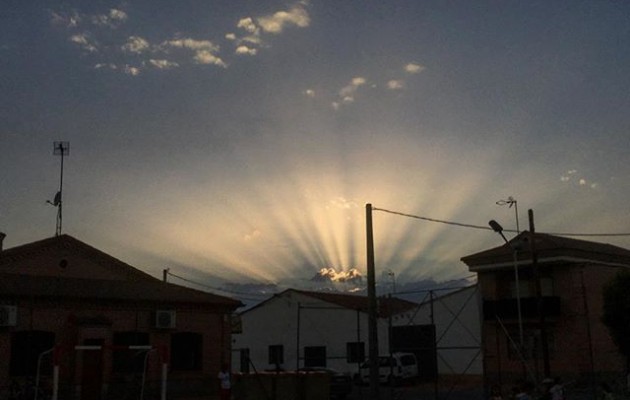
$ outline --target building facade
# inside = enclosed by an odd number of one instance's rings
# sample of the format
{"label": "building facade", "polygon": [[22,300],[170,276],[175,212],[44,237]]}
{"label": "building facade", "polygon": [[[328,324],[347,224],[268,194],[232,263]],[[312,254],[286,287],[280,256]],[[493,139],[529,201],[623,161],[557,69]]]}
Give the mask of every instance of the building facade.
{"label": "building facade", "polygon": [[612,378],[625,376],[625,361],[618,351],[601,319],[603,312],[602,287],[612,279],[619,269],[630,267],[630,251],[611,245],[536,233],[523,232],[505,245],[461,258],[472,272],[477,272],[482,298],[483,322],[482,329],[485,377],[492,383],[503,383],[524,380],[539,382],[544,378],[559,376],[571,381],[591,381],[602,375]]}
{"label": "building facade", "polygon": [[[359,372],[359,365],[366,359],[368,352],[368,327],[367,298],[363,296],[289,289],[276,295],[254,307],[241,313],[242,333],[233,335],[233,366],[243,372],[258,372],[278,369],[294,371],[304,367],[327,367],[343,372],[354,374]],[[378,339],[380,354],[389,354],[389,316],[416,307],[415,303],[397,299],[379,298]]]}
{"label": "building facade", "polygon": [[25,385],[39,377],[40,386],[50,391],[57,385],[60,398],[77,399],[103,399],[167,390],[169,396],[182,392],[208,393],[216,389],[216,376],[223,362],[229,362],[231,337],[230,315],[241,305],[240,301],[163,282],[68,235],[63,235],[0,251],[0,353],[4,355],[0,360],[0,382],[6,383],[0,390],[7,392]]}

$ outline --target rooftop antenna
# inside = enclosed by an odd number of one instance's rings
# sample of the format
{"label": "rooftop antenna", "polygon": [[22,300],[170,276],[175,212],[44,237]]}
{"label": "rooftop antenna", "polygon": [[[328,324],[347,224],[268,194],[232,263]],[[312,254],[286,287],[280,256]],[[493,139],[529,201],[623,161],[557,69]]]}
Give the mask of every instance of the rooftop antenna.
{"label": "rooftop antenna", "polygon": [[59,189],[55,195],[53,201],[47,200],[47,203],[57,207],[57,211],[56,226],[55,236],[61,235],[62,227],[62,198],[63,182],[64,160],[64,156],[68,156],[70,147],[68,141],[55,141],[53,144],[53,155],[57,155],[61,157],[60,176],[60,180]]}

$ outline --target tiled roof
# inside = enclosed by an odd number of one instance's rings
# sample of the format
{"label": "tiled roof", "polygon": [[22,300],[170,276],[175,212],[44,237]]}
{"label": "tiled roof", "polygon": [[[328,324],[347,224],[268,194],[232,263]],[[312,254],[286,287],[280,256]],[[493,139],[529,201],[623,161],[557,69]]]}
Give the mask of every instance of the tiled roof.
{"label": "tiled roof", "polygon": [[11,274],[0,274],[0,296],[10,298],[33,298],[63,300],[102,301],[124,302],[177,303],[197,304],[207,306],[218,306],[236,309],[242,305],[240,301],[225,297],[169,283],[166,283],[154,278],[142,281],[130,281],[68,278]]}
{"label": "tiled roof", "polygon": [[0,251],[0,272],[14,272],[10,270],[17,266],[22,267],[25,261],[36,256],[41,263],[58,263],[60,254],[72,254],[79,255],[110,270],[122,275],[128,280],[136,280],[155,279],[150,275],[140,270],[69,235],[63,233],[63,235],[52,237],[7,249]]}
{"label": "tiled roof", "polygon": [[[535,233],[535,247],[539,263],[564,262],[589,262],[617,266],[630,266],[630,250],[608,244],[563,237],[542,233]],[[529,242],[530,232],[524,231],[504,245],[463,257],[460,259],[472,270],[483,268],[507,266],[513,265],[513,246],[518,248],[517,256],[518,261],[531,262],[531,254]]]}
{"label": "tiled roof", "polygon": [[[243,305],[237,300],[161,281],[91,246],[68,235],[58,236],[11,248],[0,252],[0,296],[18,298],[27,296],[30,298],[77,299],[89,301],[120,301],[203,304],[205,306],[217,306],[235,309]],[[65,268],[45,269],[44,266],[56,265],[68,259],[73,266]],[[77,271],[88,268],[86,276],[73,276],[67,273],[73,268]],[[99,276],[90,276],[91,270],[107,272]]]}
{"label": "tiled roof", "polygon": [[[267,302],[275,298],[287,295],[291,293],[296,293],[329,303],[344,308],[364,312],[368,312],[368,297],[359,295],[328,292],[308,291],[293,289],[288,289],[280,293],[276,294],[271,298],[244,312],[245,313],[249,312],[262,306]],[[409,310],[416,308],[419,304],[394,297],[390,298],[386,297],[378,297],[378,316],[383,318]]]}

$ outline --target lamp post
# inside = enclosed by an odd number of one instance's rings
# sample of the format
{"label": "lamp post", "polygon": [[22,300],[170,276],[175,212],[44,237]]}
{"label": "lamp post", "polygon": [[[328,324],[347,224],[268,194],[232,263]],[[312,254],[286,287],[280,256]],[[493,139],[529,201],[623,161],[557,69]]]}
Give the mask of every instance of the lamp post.
{"label": "lamp post", "polygon": [[512,250],[513,262],[515,281],[516,293],[517,313],[519,332],[519,339],[520,351],[522,351],[524,342],[523,327],[522,321],[521,304],[520,288],[518,267],[517,258],[517,249],[516,245],[512,245],[507,239],[503,233],[503,228],[498,222],[494,220],[489,220],[489,226],[502,237],[506,244],[508,244]]}

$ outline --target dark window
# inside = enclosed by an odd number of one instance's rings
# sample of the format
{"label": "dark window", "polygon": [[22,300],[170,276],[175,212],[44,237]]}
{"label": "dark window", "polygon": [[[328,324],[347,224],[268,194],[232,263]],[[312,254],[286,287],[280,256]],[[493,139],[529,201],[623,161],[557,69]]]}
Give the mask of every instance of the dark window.
{"label": "dark window", "polygon": [[326,367],[326,346],[308,346],[304,348],[304,367]]}
{"label": "dark window", "polygon": [[250,350],[247,348],[242,348],[244,349],[240,349],[240,372],[245,373],[249,373],[250,371]]}
{"label": "dark window", "polygon": [[[520,353],[521,353],[524,359],[543,359],[541,332],[539,329],[524,329],[523,334],[523,347]],[[519,352],[514,347],[519,345],[520,339],[520,334],[518,329],[510,329],[509,333],[511,337],[508,346],[508,358],[515,360],[520,360]],[[547,341],[547,346],[550,356],[553,356],[554,352],[554,335],[549,326],[546,331]]]}
{"label": "dark window", "polygon": [[145,332],[127,331],[129,332],[114,332],[112,340],[113,344],[116,348],[112,355],[112,371],[116,373],[141,373],[144,369],[144,359],[148,350],[128,349],[123,348],[130,346],[145,346],[149,345],[149,334]]}
{"label": "dark window", "polygon": [[174,371],[198,371],[202,369],[202,335],[197,333],[187,332],[182,332],[180,333],[173,333],[171,336],[171,366]]}
{"label": "dark window", "polygon": [[348,342],[346,346],[347,350],[347,363],[360,363],[365,361],[365,346],[364,342]]}
{"label": "dark window", "polygon": [[[37,371],[38,357],[44,352],[53,348],[55,341],[55,334],[51,332],[39,331],[23,331],[13,333],[11,337],[11,351],[9,372],[11,376],[35,376]],[[52,370],[52,351],[42,357],[42,363],[40,367],[40,372],[48,376]]]}
{"label": "dark window", "polygon": [[269,364],[274,365],[280,365],[284,363],[283,355],[284,357],[283,345],[270,345],[269,348]]}

